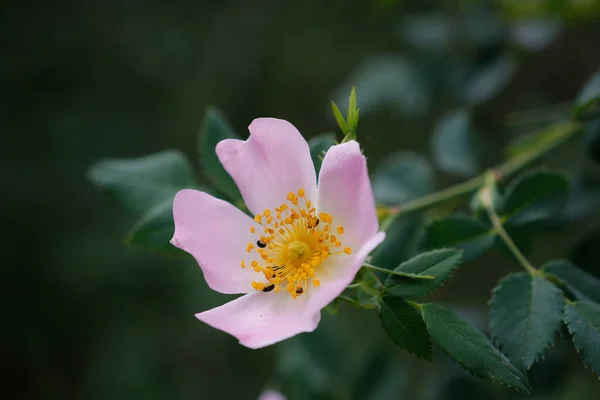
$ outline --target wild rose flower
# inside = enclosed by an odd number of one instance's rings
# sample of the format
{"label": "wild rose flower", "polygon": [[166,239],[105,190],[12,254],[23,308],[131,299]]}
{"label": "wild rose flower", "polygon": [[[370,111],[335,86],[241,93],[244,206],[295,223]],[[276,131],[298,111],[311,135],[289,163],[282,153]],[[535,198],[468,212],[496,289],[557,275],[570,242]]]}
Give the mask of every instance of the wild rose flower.
{"label": "wild rose flower", "polygon": [[246,294],[221,306],[195,315],[198,319],[237,338],[241,344],[251,348],[264,347],[301,333],[314,331],[320,320],[320,311],[349,285],[370,252],[383,241],[385,234],[379,231],[376,210],[365,159],[357,142],[352,141],[331,147],[324,157],[318,182],[307,142],[293,125],[283,119],[258,118],[249,125],[250,137],[246,141],[231,139],[221,141],[216,148],[219,160],[238,186],[253,219],[229,203],[197,190],[182,190],[176,195],[173,206],[175,233],[171,243],[194,256],[200,266],[211,289],[227,294]]}

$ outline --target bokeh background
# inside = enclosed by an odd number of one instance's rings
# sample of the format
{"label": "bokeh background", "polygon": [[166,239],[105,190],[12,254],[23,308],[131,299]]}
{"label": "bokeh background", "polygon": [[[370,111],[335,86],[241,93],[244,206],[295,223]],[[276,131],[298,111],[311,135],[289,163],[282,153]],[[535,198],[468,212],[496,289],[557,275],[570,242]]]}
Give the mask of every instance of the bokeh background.
{"label": "bokeh background", "polygon": [[[30,399],[255,399],[265,387],[279,385],[277,377],[289,370],[298,378],[283,389],[290,397],[377,398],[441,399],[522,398],[518,393],[472,378],[438,353],[434,366],[395,348],[382,331],[374,311],[359,311],[343,304],[336,317],[325,312],[320,329],[289,346],[254,351],[240,347],[234,339],[195,320],[194,313],[218,305],[230,297],[210,292],[192,258],[167,258],[124,245],[122,239],[135,219],[86,179],[86,169],[103,157],[130,158],[170,148],[180,149],[197,165],[197,136],[206,105],[217,106],[242,136],[253,117],[274,116],[292,121],[306,137],[337,129],[328,102],[333,99],[344,108],[351,86],[356,84],[361,117],[358,134],[372,167],[394,150],[408,150],[429,158],[431,133],[439,117],[461,105],[472,106],[476,129],[487,144],[481,166],[491,165],[502,158],[501,145],[549,119],[562,117],[582,84],[600,67],[600,5],[595,0],[477,1],[238,1],[8,1],[0,14],[3,55],[0,67],[4,95],[0,168],[2,188],[2,328],[3,397]],[[598,378],[583,366],[565,335],[531,374],[535,399],[596,399],[600,390]],[[492,253],[464,266],[433,299],[451,305],[485,330],[488,299],[497,279],[519,266]],[[599,273],[592,256],[598,236],[581,243],[600,223],[597,210],[583,220],[564,222],[536,237],[532,261],[579,256],[583,268]],[[578,141],[555,153],[547,162],[570,171],[584,167],[592,174],[599,172],[586,164],[583,146]],[[459,182],[462,177],[436,172],[437,188]],[[542,112],[513,114],[534,107]],[[207,181],[198,168],[199,181]]]}

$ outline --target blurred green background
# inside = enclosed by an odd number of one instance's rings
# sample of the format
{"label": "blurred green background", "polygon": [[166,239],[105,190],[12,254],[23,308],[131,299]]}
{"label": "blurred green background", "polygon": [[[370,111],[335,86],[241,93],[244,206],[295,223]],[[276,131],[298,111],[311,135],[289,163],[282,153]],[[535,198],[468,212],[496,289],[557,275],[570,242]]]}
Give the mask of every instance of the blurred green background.
{"label": "blurred green background", "polygon": [[[521,398],[516,392],[472,378],[438,353],[434,366],[395,348],[382,331],[374,311],[361,311],[342,305],[337,317],[325,312],[317,333],[286,344],[255,351],[238,346],[236,340],[197,321],[193,315],[231,298],[211,292],[191,257],[170,259],[123,245],[122,238],[135,220],[87,180],[85,170],[98,159],[135,157],[169,148],[181,149],[197,165],[197,135],[206,105],[218,106],[242,136],[253,117],[273,116],[290,120],[307,138],[337,128],[328,104],[332,98],[343,107],[351,86],[356,85],[361,113],[359,136],[372,168],[393,150],[408,150],[430,157],[429,139],[437,118],[463,104],[473,108],[474,124],[487,145],[481,167],[502,160],[501,145],[542,123],[522,116],[506,119],[512,112],[570,102],[584,82],[600,67],[600,30],[598,1],[340,1],[102,1],[8,1],[0,15],[4,56],[0,66],[4,91],[1,152],[3,251],[4,256],[2,361],[6,367],[4,392],[23,399],[189,399],[212,398],[255,399],[266,386],[278,386],[280,375],[296,377],[282,389],[292,398],[319,391],[322,397],[440,399]],[[498,279],[519,266],[492,253],[462,267],[434,298],[451,305],[484,329],[490,291]],[[565,335],[531,374],[535,399],[596,399],[600,384],[592,372],[585,370]],[[562,224],[538,236],[532,258],[534,262],[573,255],[573,246],[600,224],[599,212],[586,219]],[[572,143],[549,158],[549,165],[598,173],[585,162],[581,143]],[[447,187],[464,177],[436,172],[437,187]],[[543,117],[560,118],[566,107],[542,113]],[[583,266],[593,272],[598,263]]]}

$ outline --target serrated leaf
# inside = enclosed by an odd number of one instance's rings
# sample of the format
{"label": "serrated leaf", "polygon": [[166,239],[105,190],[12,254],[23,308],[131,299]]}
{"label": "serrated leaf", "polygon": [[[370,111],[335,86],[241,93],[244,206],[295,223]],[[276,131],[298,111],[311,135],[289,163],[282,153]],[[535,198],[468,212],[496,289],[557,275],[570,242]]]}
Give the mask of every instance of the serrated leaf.
{"label": "serrated leaf", "polygon": [[464,262],[468,262],[481,255],[491,248],[494,244],[496,235],[494,230],[489,226],[474,218],[464,214],[454,214],[446,218],[430,222],[426,227],[421,242],[420,248],[424,250],[447,247],[455,248],[463,250],[462,258]]}
{"label": "serrated leaf", "polygon": [[385,296],[379,300],[380,310],[379,317],[386,334],[400,347],[421,358],[428,360],[432,360],[432,352],[430,339],[421,315],[413,306],[409,304],[400,297]]}
{"label": "serrated leaf", "polygon": [[574,114],[576,118],[582,117],[583,113],[596,109],[600,102],[600,71],[597,71],[585,84],[577,96],[575,102]]}
{"label": "serrated leaf", "polygon": [[322,163],[325,154],[330,147],[336,145],[335,136],[333,133],[325,133],[312,138],[308,142],[311,156],[317,175],[318,176]]}
{"label": "serrated leaf", "polygon": [[227,196],[229,200],[236,201],[241,200],[241,195],[237,186],[233,180],[225,170],[218,159],[216,152],[216,147],[219,142],[226,139],[239,139],[239,137],[224,117],[220,111],[211,107],[206,110],[202,126],[198,137],[199,151],[201,158],[200,162],[204,173],[213,184],[217,190]]}
{"label": "serrated leaf", "polygon": [[561,326],[564,303],[562,292],[550,282],[538,276],[533,277],[527,273],[508,274],[494,290],[490,310],[490,331],[495,341],[515,366],[525,371],[552,345],[554,338]]}
{"label": "serrated leaf", "polygon": [[481,332],[449,310],[439,305],[427,303],[422,305],[421,311],[428,331],[433,341],[451,358],[465,369],[475,376],[488,380],[504,384],[526,392],[530,390],[526,376],[510,363],[508,359],[494,347],[489,339]]}
{"label": "serrated leaf", "polygon": [[390,295],[399,296],[418,296],[430,293],[437,289],[450,275],[455,268],[459,265],[461,256],[461,251],[456,249],[440,249],[420,254],[401,264],[393,271],[401,273],[407,273],[419,275],[434,276],[434,279],[412,279],[395,275],[389,275],[385,283],[386,290]]}
{"label": "serrated leaf", "polygon": [[416,212],[411,214],[400,216],[394,219],[386,229],[386,240],[373,252],[371,262],[381,268],[392,269],[399,265],[403,261],[409,258],[415,244],[422,224],[422,216]]}
{"label": "serrated leaf", "polygon": [[591,368],[594,373],[600,377],[600,305],[588,302],[575,302],[577,303],[567,305],[565,312],[565,322],[573,338],[573,342],[585,365]]}
{"label": "serrated leaf", "polygon": [[399,152],[390,155],[383,160],[377,167],[372,177],[372,184],[375,197],[379,203],[390,205],[395,205],[421,197],[432,192],[435,188],[434,173],[433,169],[427,159],[415,153],[409,152]]}
{"label": "serrated leaf", "polygon": [[445,115],[439,120],[434,128],[430,143],[431,151],[436,165],[443,171],[452,174],[464,177],[472,176],[478,171],[480,163],[482,144],[481,139],[471,130],[471,116],[469,111],[465,109],[459,109]]}
{"label": "serrated leaf", "polygon": [[137,158],[123,159],[108,159],[100,161],[91,166],[87,173],[88,178],[96,185],[112,194],[122,206],[132,213],[138,216],[144,215],[152,208],[175,195],[180,189],[196,187],[193,170],[189,162],[181,152],[174,150],[167,150]]}
{"label": "serrated leaf", "polygon": [[546,219],[559,213],[566,203],[568,198],[569,186],[569,182],[563,175],[547,171],[535,171],[522,176],[506,189],[504,205],[500,214],[502,218],[510,224],[519,225]]}
{"label": "serrated leaf", "polygon": [[348,134],[350,131],[348,125],[346,121],[335,102],[331,101],[332,110],[335,118],[341,130],[344,135]]}
{"label": "serrated leaf", "polygon": [[594,276],[578,268],[569,261],[567,260],[555,260],[547,263],[543,266],[543,271],[554,275],[560,279],[579,300],[590,301],[600,303],[600,280]]}

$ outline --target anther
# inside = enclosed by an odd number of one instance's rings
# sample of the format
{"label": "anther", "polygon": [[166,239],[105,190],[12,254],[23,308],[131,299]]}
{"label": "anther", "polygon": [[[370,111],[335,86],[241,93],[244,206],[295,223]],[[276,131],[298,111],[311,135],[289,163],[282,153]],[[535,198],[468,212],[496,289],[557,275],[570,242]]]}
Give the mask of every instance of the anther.
{"label": "anther", "polygon": [[259,239],[256,243],[259,248],[264,248],[266,247],[266,243],[265,243],[260,240]]}
{"label": "anther", "polygon": [[262,292],[269,292],[273,290],[275,286],[274,284],[270,284],[272,285],[265,286],[262,290]]}

